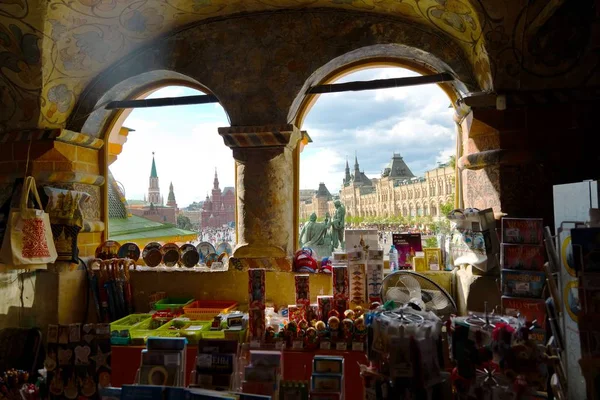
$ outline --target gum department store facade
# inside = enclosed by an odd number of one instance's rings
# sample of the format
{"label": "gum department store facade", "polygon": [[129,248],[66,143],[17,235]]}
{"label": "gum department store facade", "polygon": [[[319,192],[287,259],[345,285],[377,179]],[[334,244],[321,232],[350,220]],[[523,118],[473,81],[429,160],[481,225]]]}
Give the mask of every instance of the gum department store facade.
{"label": "gum department store facade", "polygon": [[[453,201],[455,190],[454,168],[447,164],[443,164],[436,168],[426,172],[424,177],[415,177],[399,154],[393,154],[389,164],[384,170],[380,178],[374,178],[370,179],[360,170],[358,161],[355,157],[354,169],[352,174],[347,161],[342,188],[339,193],[339,199],[346,208],[346,217],[388,217],[398,215],[405,217],[424,216],[439,217],[440,205]],[[300,203],[300,218],[305,221],[314,212],[322,219],[328,211],[332,216],[335,210],[333,197],[322,182],[311,198]]]}

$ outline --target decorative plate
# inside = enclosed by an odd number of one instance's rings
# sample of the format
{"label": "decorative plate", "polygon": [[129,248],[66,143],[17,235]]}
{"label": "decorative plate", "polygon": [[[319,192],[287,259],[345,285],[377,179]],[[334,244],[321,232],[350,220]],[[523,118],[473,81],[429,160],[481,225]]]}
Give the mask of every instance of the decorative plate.
{"label": "decorative plate", "polygon": [[225,253],[229,256],[231,256],[232,252],[233,252],[232,247],[230,244],[226,242],[222,242],[217,246],[216,251],[217,254],[220,255],[224,253]]}
{"label": "decorative plate", "polygon": [[124,244],[119,248],[118,255],[119,258],[126,258],[130,259],[134,261],[138,261],[141,253],[139,248],[137,244],[129,242]]}
{"label": "decorative plate", "polygon": [[207,256],[211,253],[216,253],[216,251],[213,245],[208,242],[200,242],[196,247],[199,253],[200,257],[200,263],[205,263],[206,261]]}
{"label": "decorative plate", "polygon": [[218,261],[219,256],[215,253],[211,253],[206,257],[205,262],[206,266],[209,267],[213,264],[211,263]]}
{"label": "decorative plate", "polygon": [[167,267],[172,267],[177,265],[179,261],[180,257],[180,249],[175,243],[169,243],[162,246],[161,250],[163,262]]}
{"label": "decorative plate", "polygon": [[112,240],[108,240],[98,246],[95,252],[95,257],[100,259],[105,260],[118,257],[118,254],[120,246],[118,242]]}
{"label": "decorative plate", "polygon": [[142,257],[147,266],[151,267],[155,267],[159,265],[162,261],[162,254],[160,250],[162,246],[157,242],[151,242],[146,245],[142,253]]}
{"label": "decorative plate", "polygon": [[191,268],[197,265],[200,259],[200,256],[196,247],[191,244],[183,244],[180,249],[181,256],[180,257],[180,264],[186,267]]}

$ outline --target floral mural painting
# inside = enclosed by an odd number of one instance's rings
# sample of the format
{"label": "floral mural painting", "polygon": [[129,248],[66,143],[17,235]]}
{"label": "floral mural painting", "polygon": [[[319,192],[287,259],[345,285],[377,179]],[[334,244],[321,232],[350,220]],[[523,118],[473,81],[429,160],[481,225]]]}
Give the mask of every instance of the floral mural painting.
{"label": "floral mural painting", "polygon": [[[544,87],[543,78],[566,73],[573,77],[590,77],[600,63],[599,57],[591,50],[588,18],[594,13],[584,12],[594,0],[582,0],[560,3],[535,0],[508,7],[505,0],[0,0],[0,98],[4,104],[0,113],[0,130],[34,126],[59,127],[64,126],[81,93],[98,75],[132,52],[160,37],[202,20],[236,14],[291,9],[331,9],[383,15],[387,18],[437,32],[440,40],[460,46],[482,90],[492,90],[496,84],[502,87],[518,86],[521,74],[528,74],[535,87]],[[47,97],[52,89],[62,84],[71,92],[69,105],[52,101]],[[273,32],[264,32],[263,42],[272,42],[273,52],[286,43],[273,42]],[[573,21],[572,14],[578,15],[577,23],[566,28],[566,22]],[[545,11],[545,4],[556,9]],[[366,32],[355,30],[358,37]],[[537,19],[538,15],[551,16]],[[299,69],[294,63],[290,68]]]}

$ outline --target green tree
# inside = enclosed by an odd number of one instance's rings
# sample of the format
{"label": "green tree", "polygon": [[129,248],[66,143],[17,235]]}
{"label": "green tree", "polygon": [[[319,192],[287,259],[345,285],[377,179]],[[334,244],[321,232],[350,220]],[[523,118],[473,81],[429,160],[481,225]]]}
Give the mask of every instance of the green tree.
{"label": "green tree", "polygon": [[177,216],[177,227],[181,229],[190,230],[194,229],[193,228],[190,218],[181,214]]}
{"label": "green tree", "polygon": [[453,202],[450,201],[440,205],[440,213],[442,217],[445,217],[455,208]]}
{"label": "green tree", "polygon": [[450,157],[449,164],[452,168],[455,168],[456,166],[456,156],[454,155]]}

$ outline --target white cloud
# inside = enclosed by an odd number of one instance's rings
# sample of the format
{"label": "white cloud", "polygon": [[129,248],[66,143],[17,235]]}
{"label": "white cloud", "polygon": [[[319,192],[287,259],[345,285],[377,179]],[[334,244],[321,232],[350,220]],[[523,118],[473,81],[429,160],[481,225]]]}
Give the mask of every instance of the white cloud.
{"label": "white cloud", "polygon": [[315,147],[311,149],[309,144],[302,152],[300,178],[300,185],[301,189],[317,189],[321,182],[325,183],[331,193],[337,192],[344,176],[340,173],[340,167],[345,162],[345,158],[337,151],[333,149]]}

